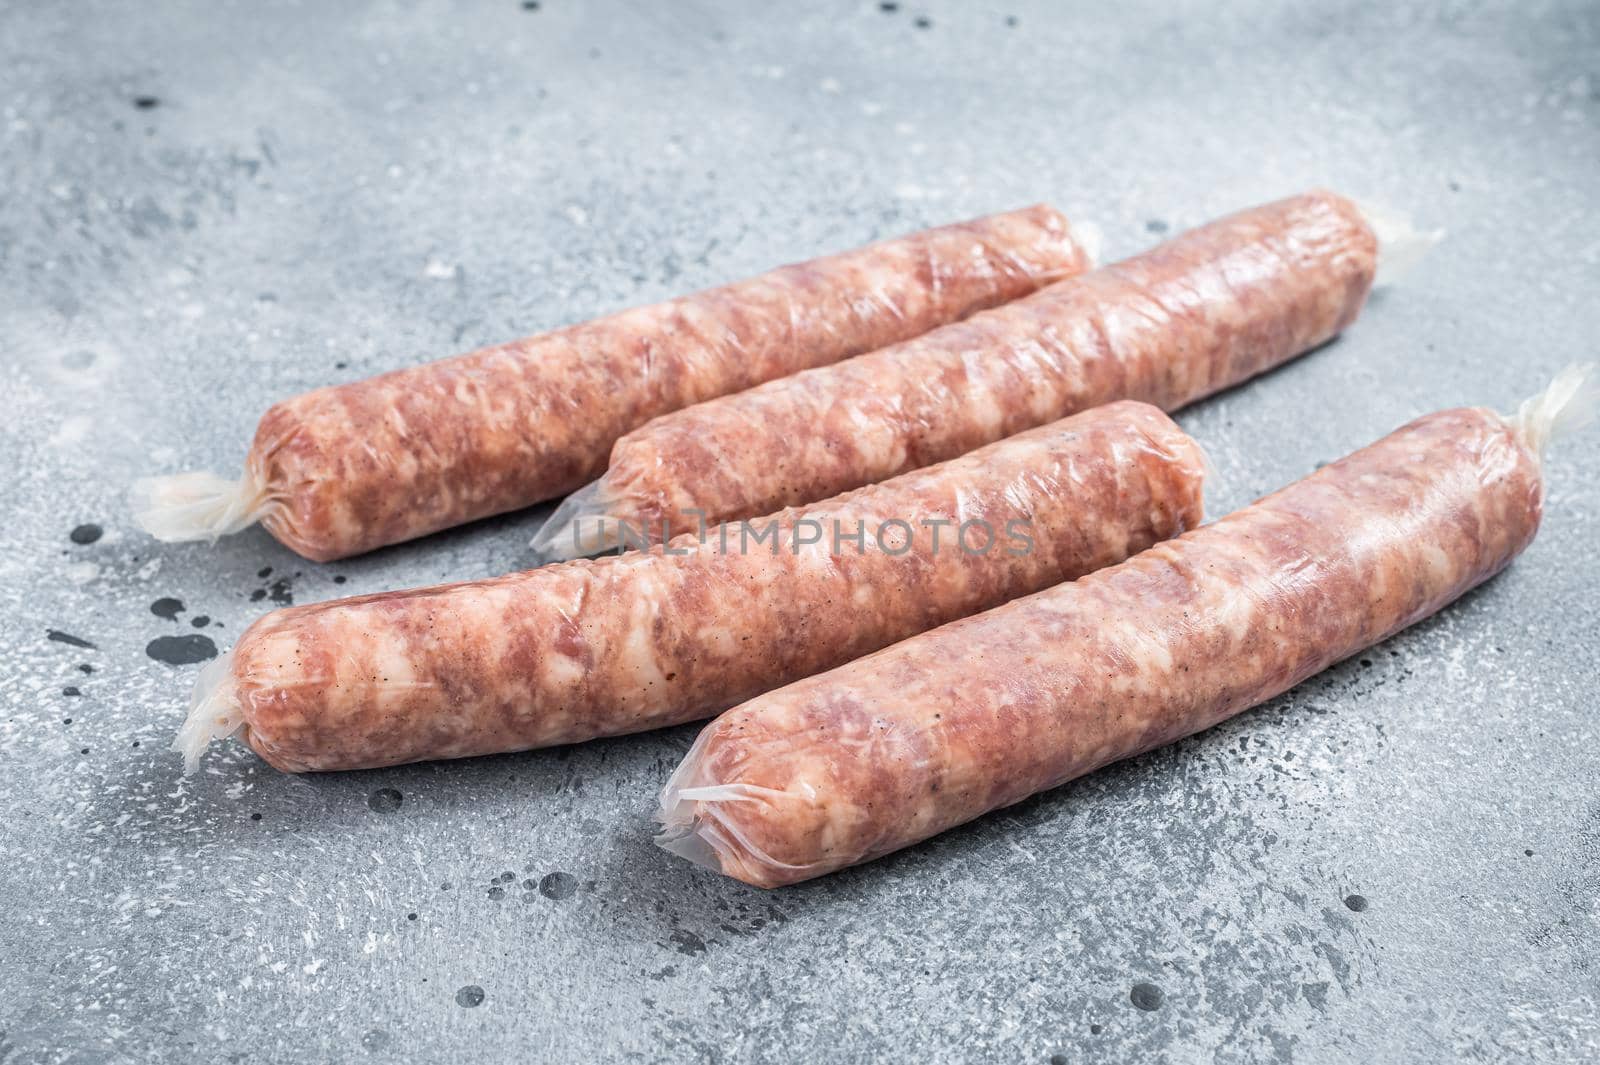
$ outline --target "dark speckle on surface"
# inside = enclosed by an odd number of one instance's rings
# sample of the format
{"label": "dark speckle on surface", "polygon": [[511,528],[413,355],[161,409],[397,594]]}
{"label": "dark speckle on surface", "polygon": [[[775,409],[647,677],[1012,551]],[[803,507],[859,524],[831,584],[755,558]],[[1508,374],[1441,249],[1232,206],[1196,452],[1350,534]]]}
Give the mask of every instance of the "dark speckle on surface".
{"label": "dark speckle on surface", "polygon": [[77,526],[70,532],[69,537],[72,542],[79,545],[93,544],[103,536],[103,530],[100,525],[92,523],[85,523]]}
{"label": "dark speckle on surface", "polygon": [[270,577],[273,571],[272,566],[267,566],[257,570],[257,577],[263,579]]}
{"label": "dark speckle on surface", "polygon": [[380,1028],[374,1028],[367,1031],[362,1037],[361,1042],[364,1049],[375,1053],[386,1049],[392,1041],[390,1033]]}
{"label": "dark speckle on surface", "polygon": [[46,634],[48,640],[65,644],[75,647],[87,649],[97,649],[97,645],[82,638],[66,632],[54,629],[47,629]]}
{"label": "dark speckle on surface", "polygon": [[210,623],[211,619],[208,615],[196,615],[191,620],[191,625],[196,628],[203,628]]}
{"label": "dark speckle on surface", "polygon": [[480,1006],[485,1000],[486,994],[483,988],[477,985],[468,985],[461,988],[456,992],[455,1000],[458,1005],[465,1008],[474,1008]]}
{"label": "dark speckle on surface", "polygon": [[136,108],[142,110],[150,110],[159,106],[161,101],[158,97],[151,95],[140,95],[133,98],[133,103]]}
{"label": "dark speckle on surface", "polygon": [[1301,993],[1308,1003],[1320,1011],[1325,1009],[1329,990],[1331,985],[1326,981],[1305,982],[1301,986]]}
{"label": "dark speckle on surface", "polygon": [[216,645],[208,636],[196,634],[179,636],[162,636],[151,641],[146,647],[146,654],[151,658],[170,665],[182,665],[193,664],[215,658],[218,652]]}
{"label": "dark speckle on surface", "polygon": [[1347,908],[1353,912],[1363,912],[1369,908],[1369,902],[1365,897],[1359,894],[1351,894],[1344,899],[1344,903]]}
{"label": "dark speckle on surface", "polygon": [[1102,1033],[1104,1027],[1100,1024],[1096,1023],[1090,1025],[1090,1031],[1091,1035],[1098,1035]]}
{"label": "dark speckle on surface", "polygon": [[1146,230],[1153,234],[1163,234],[1169,231],[1169,225],[1164,219],[1148,219],[1145,225]]}
{"label": "dark speckle on surface", "polygon": [[81,696],[81,690],[75,686],[66,686],[62,688],[62,696],[75,697]]}
{"label": "dark speckle on surface", "polygon": [[914,19],[914,26],[919,29],[927,29],[931,28],[933,24],[931,18],[927,16],[919,16]]}
{"label": "dark speckle on surface", "polygon": [[563,900],[572,896],[577,891],[577,879],[570,874],[560,871],[549,873],[539,881],[539,891],[544,897],[555,900]]}
{"label": "dark speckle on surface", "polygon": [[177,598],[167,597],[162,597],[155,600],[150,606],[151,613],[167,620],[176,620],[178,615],[185,610],[183,602]]}
{"label": "dark speckle on surface", "polygon": [[673,947],[677,952],[686,956],[692,956],[706,953],[708,949],[706,944],[700,936],[692,932],[682,929],[674,929],[669,939]]}
{"label": "dark speckle on surface", "polygon": [[880,0],[879,7],[880,11],[887,13],[893,13],[898,11],[900,6],[897,0]]}
{"label": "dark speckle on surface", "polygon": [[345,584],[348,578],[344,575],[335,575],[332,579],[334,584]]}
{"label": "dark speckle on surface", "polygon": [[250,820],[259,822],[263,819],[263,815],[259,812],[255,812],[250,815]]}
{"label": "dark speckle on surface", "polygon": [[403,803],[403,794],[395,788],[380,788],[370,794],[367,804],[372,811],[384,814],[392,813],[398,811]]}
{"label": "dark speckle on surface", "polygon": [[1049,1059],[1050,1065],[1069,1065],[1069,1060],[1065,1054],[1057,1053],[1051,1055]]}
{"label": "dark speckle on surface", "polygon": [[540,8],[540,0],[522,0],[522,9],[526,11],[538,11]]}
{"label": "dark speckle on surface", "polygon": [[503,887],[496,885],[487,889],[487,897],[492,901],[499,901],[503,899],[506,893]]}
{"label": "dark speckle on surface", "polygon": [[1164,1000],[1164,993],[1157,985],[1147,982],[1135,983],[1130,992],[1130,1000],[1135,1007],[1142,1011],[1151,1012],[1160,1008]]}

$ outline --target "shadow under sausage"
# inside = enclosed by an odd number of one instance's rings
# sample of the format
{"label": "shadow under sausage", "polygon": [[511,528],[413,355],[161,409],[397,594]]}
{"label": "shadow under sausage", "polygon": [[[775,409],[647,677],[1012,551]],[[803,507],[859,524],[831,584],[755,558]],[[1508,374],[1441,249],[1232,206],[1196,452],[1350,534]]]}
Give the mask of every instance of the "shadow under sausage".
{"label": "shadow under sausage", "polygon": [[1268,368],[1255,376],[1249,377],[1183,406],[1174,414],[1188,414],[1202,412],[1211,405],[1235,394],[1251,390],[1277,377],[1291,373],[1296,366],[1319,356],[1345,342],[1345,336],[1341,333],[1296,356]]}
{"label": "shadow under sausage", "polygon": [[[914,899],[932,890],[989,890],[1008,881],[1055,884],[1045,904],[1071,909],[1079,885],[1117,875],[1115,849],[1101,845],[1108,834],[1181,850],[1235,848],[1248,860],[1262,860],[1264,844],[1250,837],[1250,809],[1240,809],[1224,786],[1199,803],[1171,803],[1174,789],[1195,790],[1193,764],[1228,762],[1241,735],[1283,735],[1323,713],[1349,714],[1355,728],[1378,672],[1359,661],[1365,656],[1392,662],[1390,680],[1398,681],[1422,655],[1432,654],[1457,614],[1489,610],[1503,583],[1496,579],[1468,593],[1446,610],[1302,683],[1291,691],[1205,732],[1120,762],[861,866],[774,891],[756,888],[683,861],[652,844],[657,792],[685,755],[704,722],[580,744],[477,758],[328,774],[282,775],[236,742],[214,748],[196,778],[179,778],[177,756],[127,763],[109,779],[89,819],[120,824],[127,846],[226,849],[271,835],[308,854],[362,826],[409,850],[483,812],[529,824],[564,821],[566,846],[586,849],[584,897],[597,913],[668,954],[692,957],[715,950],[744,951],[763,936],[897,896]],[[1050,830],[1061,821],[1081,819],[1078,830]],[[1473,708],[1456,708],[1466,724]]]}
{"label": "shadow under sausage", "polygon": [[[639,862],[653,863],[666,896],[672,900],[672,928],[689,921],[715,927],[729,903],[775,898],[790,917],[872,902],[884,896],[918,893],[963,877],[991,879],[1017,863],[1053,865],[1069,898],[1079,874],[1091,871],[1114,876],[1104,849],[1040,850],[1041,839],[1059,838],[1060,833],[1031,834],[1065,819],[1085,817],[1101,822],[1143,817],[1142,810],[1192,778],[1186,770],[1196,761],[1228,761],[1241,734],[1283,734],[1324,713],[1351,714],[1351,728],[1357,724],[1364,697],[1379,685],[1411,676],[1410,663],[1429,650],[1460,613],[1487,610],[1502,581],[1497,577],[1472,590],[1437,614],[1315,675],[1289,691],[1202,732],[1121,761],[867,863],[773,891],[750,887],[637,842],[630,842],[614,863],[615,875],[640,878]],[[1249,835],[1249,810],[1193,808],[1161,802],[1161,822],[1114,826],[1122,833],[1146,830],[1170,848],[1232,846],[1261,851],[1260,843]],[[1244,822],[1243,830],[1218,833],[1214,828],[1221,818]],[[1384,655],[1394,664],[1373,674],[1368,661]],[[1459,707],[1465,725],[1472,708]]]}
{"label": "shadow under sausage", "polygon": [[[544,524],[561,500],[556,499],[444,529],[419,538],[383,547],[349,558],[326,563],[353,574],[409,573],[421,568],[436,567],[440,561],[458,558],[464,554],[485,554],[491,562],[487,572],[440,577],[440,583],[499,576],[539,568],[540,560],[528,546],[533,536]],[[413,582],[404,582],[395,588],[410,587]]]}

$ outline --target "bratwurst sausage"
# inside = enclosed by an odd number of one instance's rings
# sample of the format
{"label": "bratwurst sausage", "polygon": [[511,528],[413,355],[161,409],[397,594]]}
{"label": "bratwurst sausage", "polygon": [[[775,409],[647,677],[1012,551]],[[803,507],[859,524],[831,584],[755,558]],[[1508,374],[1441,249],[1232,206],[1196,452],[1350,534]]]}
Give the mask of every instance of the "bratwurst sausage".
{"label": "bratwurst sausage", "polygon": [[526,749],[654,728],[711,715],[755,694],[839,664],[926,629],[1115,562],[1200,522],[1204,459],[1196,444],[1154,407],[1128,402],[1096,409],[928,469],[763,521],[725,525],[647,552],[555,565],[508,577],[289,608],[268,614],[244,633],[228,657],[207,666],[179,743],[192,770],[209,739],[236,732],[270,764],[287,771],[351,769]]}
{"label": "bratwurst sausage", "polygon": [[1503,568],[1531,541],[1539,525],[1544,494],[1539,451],[1578,388],[1565,374],[1545,397],[1509,420],[1485,409],[1450,410],[1423,417],[1378,442],[1234,514],[1075,581],[952,624],[738,706],[707,726],[662,792],[662,843],[669,849],[751,884],[776,887],[870,860],[1096,769],[1209,727],[1428,616]]}
{"label": "bratwurst sausage", "polygon": [[213,539],[259,521],[287,547],[316,562],[340,558],[563,495],[600,473],[615,439],[659,414],[897,342],[1082,271],[1089,263],[1062,215],[1045,205],[928,231],[770,272],[759,277],[477,352],[313,392],[277,403],[261,419],[240,483],[199,472],[143,481],[135,489],[139,522],[160,540]]}
{"label": "bratwurst sausage", "polygon": [[1358,207],[1331,192],[1316,191],[1238,213],[1171,239],[1152,250],[890,348],[656,418],[617,441],[606,474],[563,504],[534,540],[534,548],[560,558],[589,553],[631,537],[658,542],[705,521],[716,523],[820,499],[956,455],[1028,428],[1113,399],[1134,398],[1172,410],[1255,376],[1333,337],[1357,317],[1374,279],[1380,243]]}

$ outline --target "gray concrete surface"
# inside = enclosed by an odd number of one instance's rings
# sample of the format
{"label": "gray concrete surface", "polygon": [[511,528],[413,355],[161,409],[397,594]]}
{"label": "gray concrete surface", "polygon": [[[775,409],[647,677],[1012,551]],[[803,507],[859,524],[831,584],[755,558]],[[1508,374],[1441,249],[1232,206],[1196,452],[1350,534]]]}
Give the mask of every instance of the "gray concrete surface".
{"label": "gray concrete surface", "polygon": [[648,844],[655,790],[692,740],[692,728],[557,751],[308,779],[281,776],[234,747],[186,782],[167,747],[198,666],[157,662],[148,648],[219,649],[270,606],[518,569],[543,511],[516,515],[333,566],[305,564],[258,531],[216,545],[158,546],[129,524],[122,493],[133,476],[188,467],[236,468],[259,413],[275,398],[638,303],[924,225],[1046,198],[1103,226],[1114,255],[1230,209],[1320,183],[1413,212],[1452,236],[1338,343],[1182,417],[1222,468],[1218,508],[1234,507],[1430,409],[1465,402],[1511,406],[1571,359],[1600,355],[1600,13],[1591,2],[967,4],[946,0],[778,4],[405,1],[340,4],[4,4],[0,14],[0,1016],[0,1062],[611,1061],[1591,1061],[1600,1047],[1600,806],[1595,704],[1600,653],[1600,430],[1558,447],[1542,537],[1509,572],[1435,619],[1236,721],[865,868],[771,894],[709,876]]}

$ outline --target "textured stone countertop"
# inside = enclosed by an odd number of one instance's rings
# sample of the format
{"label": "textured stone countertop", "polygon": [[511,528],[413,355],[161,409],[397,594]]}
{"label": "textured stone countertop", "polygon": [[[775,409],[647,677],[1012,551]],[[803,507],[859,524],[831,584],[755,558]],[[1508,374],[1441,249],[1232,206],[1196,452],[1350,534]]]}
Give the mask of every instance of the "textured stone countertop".
{"label": "textured stone countertop", "polygon": [[123,492],[140,473],[237,468],[259,414],[276,398],[550,327],[919,227],[1046,199],[1103,227],[1112,257],[1237,207],[1321,184],[1407,212],[1451,236],[1335,344],[1181,415],[1222,471],[1213,512],[1243,504],[1427,410],[1466,402],[1510,407],[1571,360],[1600,356],[1600,9],[1590,2],[977,4],[940,0],[790,4],[388,1],[348,3],[0,3],[0,1062],[415,1061],[1582,1062],[1600,1053],[1599,562],[1600,428],[1556,448],[1544,532],[1510,571],[1437,617],[1239,719],[866,867],[770,894],[710,875],[650,845],[655,791],[696,734],[692,727],[567,749],[335,776],[286,777],[232,746],[187,782],[168,747],[199,665],[160,661],[211,655],[271,606],[515,570],[546,509],[513,515],[336,565],[307,564],[257,530],[211,545],[157,545],[129,522]]}

